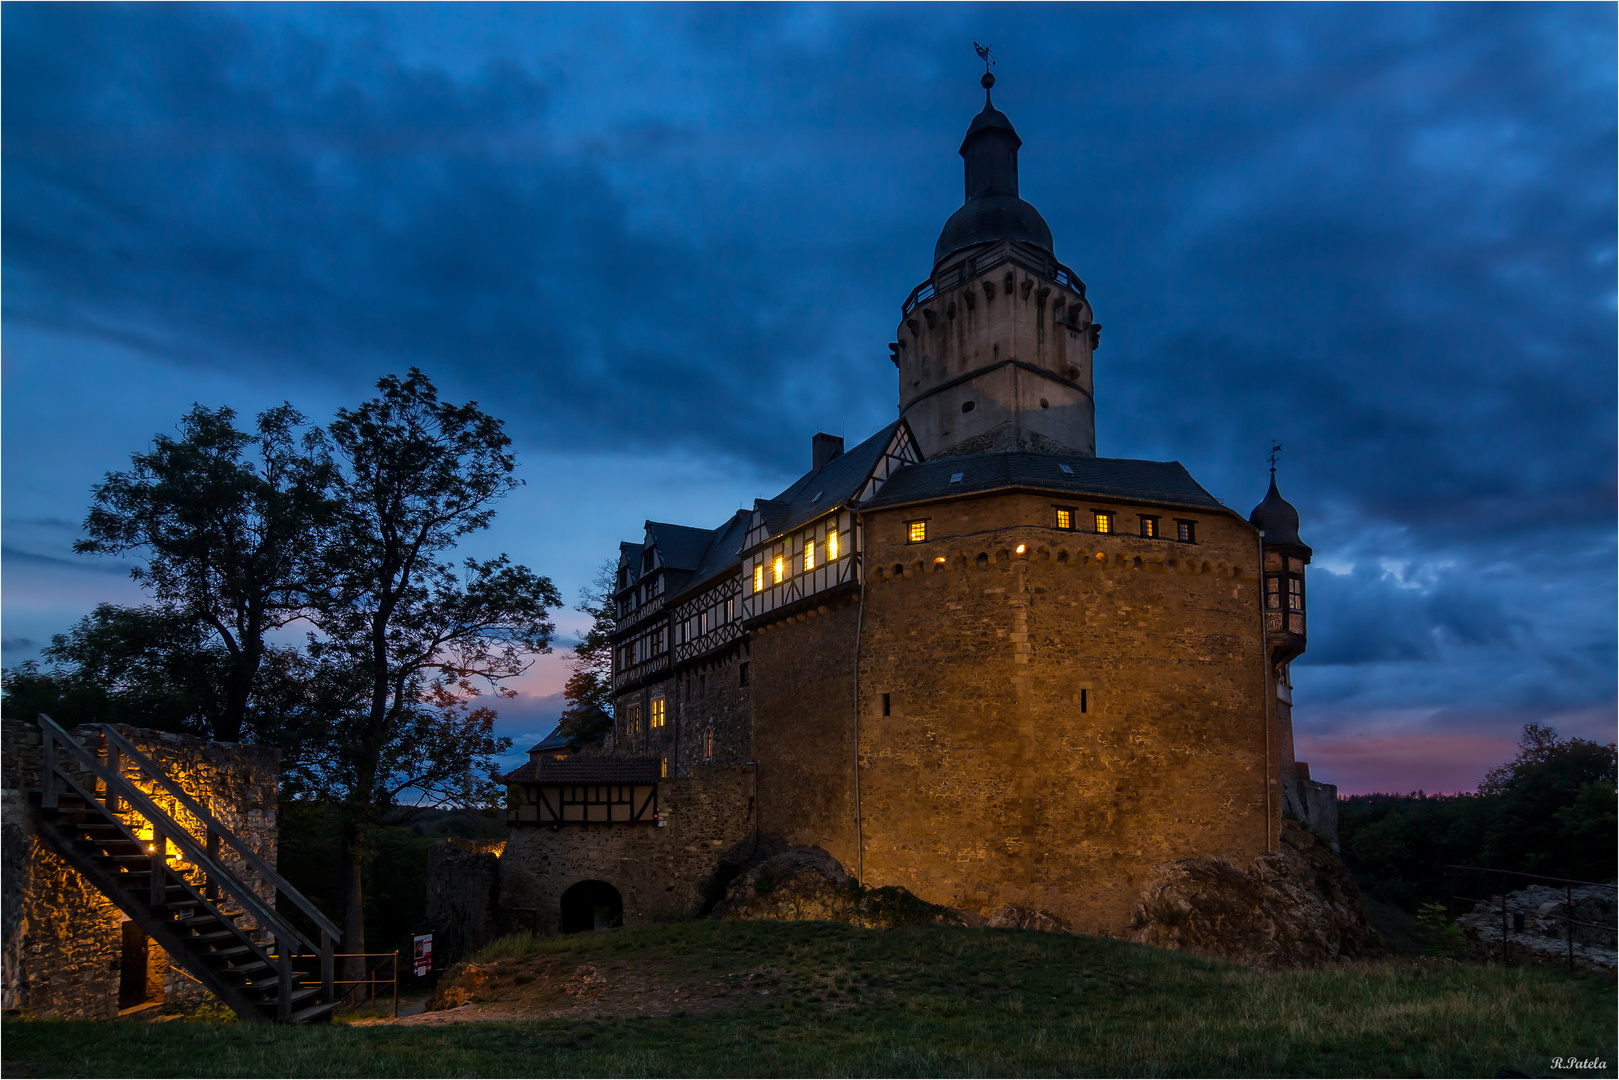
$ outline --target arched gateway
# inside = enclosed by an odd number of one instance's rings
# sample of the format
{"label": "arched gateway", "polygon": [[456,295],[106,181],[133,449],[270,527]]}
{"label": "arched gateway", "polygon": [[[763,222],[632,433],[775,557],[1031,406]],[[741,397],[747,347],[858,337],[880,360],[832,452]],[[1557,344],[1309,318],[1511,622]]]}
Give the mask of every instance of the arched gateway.
{"label": "arched gateway", "polygon": [[623,902],[619,891],[609,883],[598,880],[586,880],[573,885],[562,894],[560,902],[560,931],[570,933],[621,926],[623,922]]}

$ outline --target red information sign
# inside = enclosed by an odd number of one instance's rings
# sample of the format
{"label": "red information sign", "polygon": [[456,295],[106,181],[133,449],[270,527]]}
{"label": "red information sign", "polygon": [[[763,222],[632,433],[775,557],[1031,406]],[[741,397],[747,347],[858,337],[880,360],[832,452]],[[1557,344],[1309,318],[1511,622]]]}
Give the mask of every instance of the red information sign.
{"label": "red information sign", "polygon": [[432,934],[414,936],[414,974],[418,977],[426,976],[430,972],[432,965]]}

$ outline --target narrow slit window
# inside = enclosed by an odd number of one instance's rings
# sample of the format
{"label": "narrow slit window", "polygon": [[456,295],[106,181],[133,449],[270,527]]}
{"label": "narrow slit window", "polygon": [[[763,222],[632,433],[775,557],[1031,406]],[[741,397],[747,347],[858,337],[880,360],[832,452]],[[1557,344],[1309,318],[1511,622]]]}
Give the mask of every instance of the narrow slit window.
{"label": "narrow slit window", "polygon": [[828,530],[826,542],[828,561],[836,561],[839,557],[839,534],[835,525]]}
{"label": "narrow slit window", "polygon": [[704,748],[704,754],[705,758],[711,759],[713,755],[713,732],[711,728],[705,731]]}
{"label": "narrow slit window", "polygon": [[745,687],[749,685],[749,662],[742,662],[739,666],[739,686]]}
{"label": "narrow slit window", "polygon": [[805,541],[803,551],[803,568],[805,572],[812,571],[815,567],[815,543],[813,539],[809,539]]}
{"label": "narrow slit window", "polygon": [[1088,690],[1082,688],[1079,695],[1079,711],[1083,714],[1088,713]]}
{"label": "narrow slit window", "polygon": [[887,717],[891,716],[891,696],[888,692],[881,695],[881,702],[882,716]]}
{"label": "narrow slit window", "polygon": [[669,773],[668,766],[668,758],[663,756],[660,760],[660,776],[663,778],[668,778]]}

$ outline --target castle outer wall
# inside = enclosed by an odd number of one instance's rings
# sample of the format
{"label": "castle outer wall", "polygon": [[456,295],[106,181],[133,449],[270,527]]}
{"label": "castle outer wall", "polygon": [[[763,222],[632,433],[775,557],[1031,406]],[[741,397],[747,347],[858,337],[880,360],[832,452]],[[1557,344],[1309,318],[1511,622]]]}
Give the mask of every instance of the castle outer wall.
{"label": "castle outer wall", "polygon": [[[1082,932],[1121,933],[1137,891],[1156,863],[1213,852],[1239,857],[1262,854],[1280,829],[1280,803],[1273,789],[1264,645],[1258,613],[1258,544],[1253,528],[1233,518],[1199,512],[1198,544],[1012,524],[1052,520],[1052,497],[1005,494],[869,513],[866,518],[867,579],[860,673],[859,784],[865,882],[902,885],[930,901],[988,914],[1006,903],[1047,910]],[[924,516],[930,541],[906,543],[905,523]],[[1169,522],[1175,510],[1099,503],[1120,513],[1159,513]]]}

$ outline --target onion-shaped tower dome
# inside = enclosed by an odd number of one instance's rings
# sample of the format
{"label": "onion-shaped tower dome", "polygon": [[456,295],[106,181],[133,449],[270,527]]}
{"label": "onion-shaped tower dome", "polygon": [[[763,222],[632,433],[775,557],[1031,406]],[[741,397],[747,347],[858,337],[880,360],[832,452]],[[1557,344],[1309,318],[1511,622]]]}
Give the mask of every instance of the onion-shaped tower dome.
{"label": "onion-shaped tower dome", "polygon": [[1017,154],[1022,142],[1008,118],[994,107],[989,94],[995,77],[986,72],[982,81],[986,91],[985,108],[973,118],[958,153],[964,158],[965,204],[946,221],[935,247],[935,267],[952,253],[980,244],[1009,239],[1020,241],[1053,253],[1052,232],[1040,213],[1030,204],[1019,197]]}

